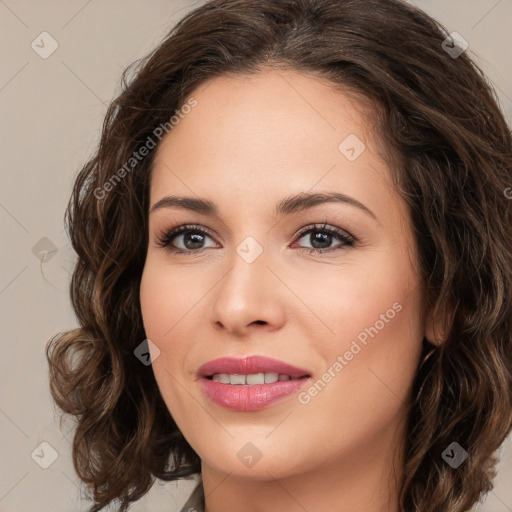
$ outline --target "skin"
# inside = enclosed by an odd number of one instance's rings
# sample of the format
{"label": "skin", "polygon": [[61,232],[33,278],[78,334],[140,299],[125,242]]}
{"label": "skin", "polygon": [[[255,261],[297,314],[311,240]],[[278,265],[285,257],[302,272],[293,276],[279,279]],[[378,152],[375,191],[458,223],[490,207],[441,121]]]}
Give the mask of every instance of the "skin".
{"label": "skin", "polygon": [[[391,173],[362,104],[320,78],[291,70],[265,70],[247,77],[222,76],[206,82],[191,95],[198,103],[163,140],[156,153],[150,188],[150,206],[169,194],[206,198],[218,205],[218,218],[176,207],[159,209],[150,214],[147,257],[140,287],[140,297],[146,335],[161,352],[152,351],[154,373],[164,401],[186,439],[201,458],[207,512],[250,511],[331,511],[356,512],[398,511],[397,486],[402,477],[405,419],[423,336],[433,341],[431,318],[424,305],[425,292],[417,270],[418,261],[408,207],[391,185]],[[361,350],[306,404],[300,403],[296,394],[260,411],[243,412],[228,410],[213,404],[203,392],[195,373],[201,365],[217,357],[259,355],[273,357],[308,370],[316,382],[348,349],[359,334],[377,322],[397,302],[403,307]],[[277,201],[299,192],[340,191],[365,205],[377,218],[349,204],[331,202],[279,217],[272,212]],[[188,250],[182,234],[173,240],[175,250],[204,251],[194,256],[173,253],[157,245],[159,233],[182,224],[198,224],[215,234]],[[314,233],[298,237],[301,228],[325,222],[346,231],[357,239],[354,247],[346,246],[335,236],[317,247],[339,249],[325,254],[308,254],[299,248],[312,248]],[[337,146],[350,134],[355,134],[367,147],[355,161],[349,161]],[[249,264],[235,250],[248,235],[254,238],[264,251]],[[248,441],[256,446],[262,458],[250,468],[243,464],[236,454]]]}

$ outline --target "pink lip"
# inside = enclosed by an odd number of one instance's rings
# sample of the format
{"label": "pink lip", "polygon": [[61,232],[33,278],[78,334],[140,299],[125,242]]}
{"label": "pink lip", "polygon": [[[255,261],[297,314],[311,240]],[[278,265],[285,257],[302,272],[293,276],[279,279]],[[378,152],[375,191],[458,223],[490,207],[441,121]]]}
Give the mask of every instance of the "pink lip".
{"label": "pink lip", "polygon": [[309,375],[308,371],[291,365],[282,361],[276,359],[260,356],[251,356],[243,358],[225,357],[216,359],[208,362],[200,367],[197,373],[199,377],[205,377],[210,376],[216,373],[241,374],[251,374],[272,372],[289,375],[293,378],[298,378]]}
{"label": "pink lip", "polygon": [[[216,359],[201,366],[197,372],[203,391],[215,404],[228,409],[243,411],[248,411],[261,409],[281,400],[298,391],[311,381],[311,377],[307,371],[278,360],[259,356],[252,356],[244,358],[237,358],[229,357]],[[244,374],[267,373],[272,372],[289,375],[291,380],[259,385],[234,385],[217,382],[208,377],[216,373]]]}

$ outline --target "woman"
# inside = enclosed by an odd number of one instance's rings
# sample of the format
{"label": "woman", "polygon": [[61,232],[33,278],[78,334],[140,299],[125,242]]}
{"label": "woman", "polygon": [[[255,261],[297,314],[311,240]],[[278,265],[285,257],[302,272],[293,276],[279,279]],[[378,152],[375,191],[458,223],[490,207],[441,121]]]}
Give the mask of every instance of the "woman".
{"label": "woman", "polygon": [[78,417],[72,454],[78,476],[90,487],[95,512],[117,499],[123,512],[150,489],[155,478],[169,481],[200,475],[200,483],[183,510],[302,510],[466,512],[492,488],[497,450],[511,429],[512,244],[510,187],[512,163],[512,139],[491,87],[456,39],[420,10],[397,0],[212,0],[188,14],[128,80],[125,72],[122,92],[108,110],[98,151],[78,175],[67,214],[70,237],[78,256],[70,294],[81,327],[54,337],[47,346],[53,399],[64,412]]}

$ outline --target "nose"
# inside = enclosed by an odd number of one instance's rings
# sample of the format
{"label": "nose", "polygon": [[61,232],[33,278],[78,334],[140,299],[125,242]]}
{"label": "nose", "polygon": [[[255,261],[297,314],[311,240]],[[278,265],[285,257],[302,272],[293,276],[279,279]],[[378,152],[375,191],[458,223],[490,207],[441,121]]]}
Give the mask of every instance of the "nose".
{"label": "nose", "polygon": [[270,268],[270,259],[267,251],[263,251],[252,263],[235,251],[230,261],[231,265],[230,269],[221,280],[213,294],[213,321],[215,328],[237,337],[243,337],[255,332],[267,331],[271,332],[281,328],[285,320],[285,310],[284,301],[286,297],[286,289],[276,275],[280,272],[275,268]]}

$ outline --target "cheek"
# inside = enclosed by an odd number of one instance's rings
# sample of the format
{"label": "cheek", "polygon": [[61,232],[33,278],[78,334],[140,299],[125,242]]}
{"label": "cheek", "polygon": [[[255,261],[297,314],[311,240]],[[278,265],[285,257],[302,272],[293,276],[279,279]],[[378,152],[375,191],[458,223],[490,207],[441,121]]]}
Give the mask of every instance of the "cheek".
{"label": "cheek", "polygon": [[[186,346],[179,341],[187,338],[177,334],[182,327],[183,319],[188,309],[189,294],[185,293],[181,294],[172,273],[148,260],[145,266],[140,285],[140,300],[144,326],[146,335],[160,350],[160,355],[152,362],[152,368],[163,399],[174,418],[176,413],[179,418],[182,407],[179,398],[179,385],[177,384],[175,368],[181,368],[186,354]],[[179,376],[178,381],[184,380]]]}
{"label": "cheek", "polygon": [[369,410],[379,406],[379,401],[389,399],[398,402],[407,398],[417,366],[423,340],[422,288],[409,263],[408,257],[390,253],[388,257],[384,256],[377,262],[334,275],[330,274],[329,286],[322,289],[309,287],[308,303],[329,328],[328,336],[316,336],[315,349],[321,354],[325,367],[320,372],[331,370],[335,377],[325,376],[330,383],[326,385],[332,391],[325,393],[326,407],[331,399],[336,404],[335,396],[340,392],[349,400],[355,399],[353,406],[357,409],[364,404]]}
{"label": "cheek", "polygon": [[[405,417],[406,405],[410,400],[410,394],[421,350],[422,331],[416,327],[417,298],[411,294],[396,301],[391,300],[395,297],[381,293],[368,296],[366,300],[351,309],[347,302],[343,315],[336,325],[337,342],[319,347],[326,366],[319,371],[316,379],[300,398],[301,403],[296,420],[300,424],[301,420],[306,424],[314,416],[317,430],[330,441],[329,457],[336,457],[368,445],[368,440],[386,437],[391,442],[391,434]],[[389,323],[379,318],[382,312]]]}
{"label": "cheek", "polygon": [[153,360],[152,367],[155,377],[165,402],[169,410],[176,410],[176,391],[177,382],[171,377],[182,371],[187,352],[187,342],[188,336],[183,335],[183,329],[186,329],[187,318],[186,314],[192,307],[190,294],[180,292],[172,273],[156,265],[149,264],[145,267],[141,281],[140,290],[140,298],[143,321],[146,337],[154,343],[159,349],[159,356]]}
{"label": "cheek", "polygon": [[148,338],[155,342],[163,337],[164,333],[170,328],[169,317],[165,312],[170,311],[170,306],[172,302],[172,298],[168,292],[173,289],[166,287],[164,281],[157,278],[158,274],[150,269],[146,266],[143,273],[140,286],[140,299],[142,315],[146,334]]}
{"label": "cheek", "polygon": [[160,350],[165,350],[165,344],[172,338],[174,333],[180,328],[182,323],[187,320],[187,315],[204,292],[200,287],[200,281],[184,269],[183,273],[176,269],[171,270],[164,265],[149,260],[146,264],[141,280],[140,289],[140,301],[144,325],[148,338],[158,340],[164,345]]}
{"label": "cheek", "polygon": [[381,258],[367,257],[365,264],[348,262],[343,267],[335,268],[326,265],[325,270],[296,283],[302,283],[301,288],[295,283],[295,292],[302,297],[316,317],[316,324],[321,319],[323,335],[316,338],[319,349],[331,348],[335,351],[349,349],[351,340],[358,339],[363,344],[374,336],[383,337],[394,337],[393,333],[408,331],[414,339],[421,322],[421,305],[419,301],[420,286],[411,268],[395,254],[390,253]]}
{"label": "cheek", "polygon": [[338,289],[342,299],[338,303],[337,313],[332,309],[330,318],[336,332],[335,342],[321,345],[326,366],[323,380],[330,381],[325,385],[316,386],[322,391],[314,392],[316,405],[311,405],[327,412],[325,428],[332,428],[333,424],[347,427],[347,417],[354,418],[359,430],[377,430],[390,423],[408,400],[422,347],[423,332],[421,328],[421,290],[415,281],[395,273],[377,273],[363,282],[351,281],[351,288]]}
{"label": "cheek", "polygon": [[192,273],[190,268],[181,269],[171,269],[164,264],[160,264],[150,259],[145,266],[140,285],[140,300],[144,327],[146,336],[159,348],[160,354],[153,364],[153,371],[167,401],[175,388],[179,388],[179,382],[172,379],[173,374],[181,380],[194,377],[187,373],[189,368],[188,359],[191,348],[191,333],[196,332],[204,319],[204,314],[201,309],[201,302],[208,290],[208,286],[198,273]]}

